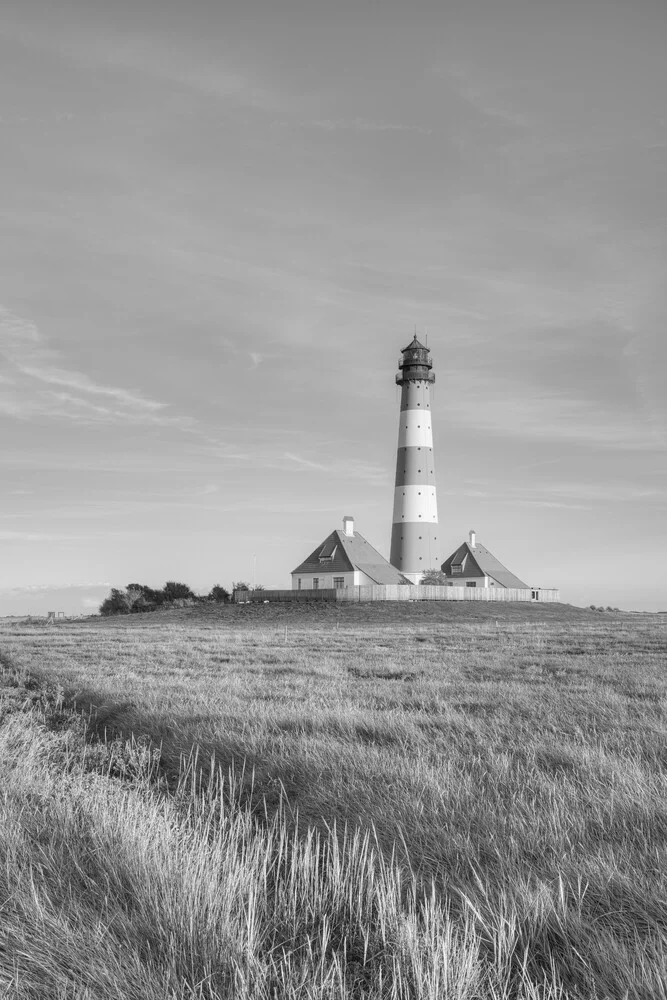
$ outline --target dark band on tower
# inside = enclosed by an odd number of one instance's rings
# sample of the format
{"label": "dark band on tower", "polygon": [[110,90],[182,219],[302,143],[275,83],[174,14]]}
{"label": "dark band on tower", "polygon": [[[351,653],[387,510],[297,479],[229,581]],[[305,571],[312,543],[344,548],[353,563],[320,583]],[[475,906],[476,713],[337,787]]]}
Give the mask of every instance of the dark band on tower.
{"label": "dark band on tower", "polygon": [[418,583],[423,573],[440,565],[441,561],[438,539],[438,524],[431,414],[430,386],[435,382],[429,349],[419,342],[415,333],[413,341],[403,350],[396,381],[401,387],[401,398],[390,562],[414,583]]}

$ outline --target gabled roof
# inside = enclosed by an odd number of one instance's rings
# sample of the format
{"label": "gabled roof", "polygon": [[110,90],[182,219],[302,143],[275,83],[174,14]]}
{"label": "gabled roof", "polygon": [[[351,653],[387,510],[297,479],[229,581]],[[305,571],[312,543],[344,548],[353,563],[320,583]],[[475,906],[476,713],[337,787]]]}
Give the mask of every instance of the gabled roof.
{"label": "gabled roof", "polygon": [[401,353],[410,350],[419,349],[428,351],[429,349],[418,340],[416,333],[415,334],[413,340],[407,347],[401,349]]}
{"label": "gabled roof", "polygon": [[347,555],[340,539],[343,533],[339,531],[333,531],[292,573],[343,572],[351,572],[354,567]]}
{"label": "gabled roof", "polygon": [[462,576],[489,576],[504,588],[530,589],[527,585],[507,569],[491,552],[478,542],[475,545],[474,549],[465,541],[442,565],[442,571],[448,576],[452,576],[452,565],[463,565]]}
{"label": "gabled roof", "polygon": [[357,532],[348,537],[343,531],[335,530],[291,573],[295,574],[338,573],[348,572],[358,569],[367,575],[370,579],[379,584],[410,584],[411,582],[394,567]]}

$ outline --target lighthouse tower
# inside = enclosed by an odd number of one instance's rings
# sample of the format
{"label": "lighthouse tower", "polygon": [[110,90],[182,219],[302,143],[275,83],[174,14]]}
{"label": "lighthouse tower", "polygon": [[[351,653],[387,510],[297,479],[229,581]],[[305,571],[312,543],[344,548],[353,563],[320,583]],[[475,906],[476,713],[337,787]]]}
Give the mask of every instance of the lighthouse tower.
{"label": "lighthouse tower", "polygon": [[415,333],[413,341],[403,350],[396,381],[401,387],[401,400],[390,558],[390,563],[414,583],[418,583],[423,573],[430,569],[438,568],[442,562],[438,527],[430,397],[430,387],[435,381],[429,349],[419,342]]}

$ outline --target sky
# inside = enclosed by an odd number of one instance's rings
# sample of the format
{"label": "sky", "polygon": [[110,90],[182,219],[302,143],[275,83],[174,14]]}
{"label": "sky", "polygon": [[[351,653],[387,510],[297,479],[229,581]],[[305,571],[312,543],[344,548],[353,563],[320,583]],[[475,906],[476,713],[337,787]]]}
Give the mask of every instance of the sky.
{"label": "sky", "polygon": [[111,587],[179,579],[200,592],[238,580],[288,588],[291,570],[349,514],[368,541],[389,555],[398,418],[397,360],[415,330],[429,341],[436,377],[433,419],[439,517],[450,552],[475,528],[478,540],[531,586],[559,587],[563,601],[644,610],[667,609],[666,319],[667,199],[667,6],[663,0],[384,0],[224,0],[3,0],[0,51],[0,615],[93,612]]}

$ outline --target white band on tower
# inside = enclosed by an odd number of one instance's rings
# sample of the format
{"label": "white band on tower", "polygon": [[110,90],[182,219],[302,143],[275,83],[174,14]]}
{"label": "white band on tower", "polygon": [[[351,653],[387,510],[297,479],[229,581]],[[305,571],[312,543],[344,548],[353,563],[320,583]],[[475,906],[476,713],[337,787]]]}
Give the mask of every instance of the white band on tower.
{"label": "white band on tower", "polygon": [[393,518],[393,523],[424,521],[430,523],[437,523],[437,503],[435,486],[405,485],[395,487]]}
{"label": "white band on tower", "polygon": [[403,410],[400,415],[398,448],[420,447],[429,448],[433,445],[432,431],[430,414],[425,413],[421,410],[415,409]]}

